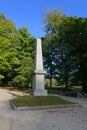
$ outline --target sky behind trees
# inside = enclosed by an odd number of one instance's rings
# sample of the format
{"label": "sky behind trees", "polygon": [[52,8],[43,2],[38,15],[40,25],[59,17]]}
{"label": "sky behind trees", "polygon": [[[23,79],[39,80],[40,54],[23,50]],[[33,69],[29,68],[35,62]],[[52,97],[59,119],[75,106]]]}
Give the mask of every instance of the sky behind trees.
{"label": "sky behind trees", "polygon": [[56,8],[57,8],[61,10],[63,14],[66,14],[68,16],[87,17],[87,0],[0,0],[0,13],[3,13],[6,17],[14,22],[17,28],[19,28],[23,26],[29,27],[28,28],[30,33],[37,38],[40,37],[44,36],[45,34],[43,30],[44,24],[42,22],[43,17],[46,10],[50,10]]}

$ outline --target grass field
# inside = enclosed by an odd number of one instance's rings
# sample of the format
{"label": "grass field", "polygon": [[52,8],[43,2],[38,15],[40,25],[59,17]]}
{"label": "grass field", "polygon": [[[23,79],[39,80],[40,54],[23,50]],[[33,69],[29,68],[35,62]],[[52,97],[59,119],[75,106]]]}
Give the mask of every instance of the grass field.
{"label": "grass field", "polygon": [[73,103],[60,98],[57,96],[20,96],[20,97],[13,99],[12,100],[13,104],[17,107],[33,106],[46,106],[53,105],[68,104],[73,104]]}

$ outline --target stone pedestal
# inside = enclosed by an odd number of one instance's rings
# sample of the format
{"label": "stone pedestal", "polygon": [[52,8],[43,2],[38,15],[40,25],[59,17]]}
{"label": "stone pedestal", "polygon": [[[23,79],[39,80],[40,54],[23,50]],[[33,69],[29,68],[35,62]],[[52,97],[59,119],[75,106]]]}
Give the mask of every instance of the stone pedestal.
{"label": "stone pedestal", "polygon": [[41,39],[37,39],[36,47],[35,54],[34,68],[33,77],[33,84],[32,88],[31,95],[39,96],[43,95],[41,96],[47,95],[47,90],[44,89],[44,76],[46,73],[47,72],[43,70],[43,65],[42,54]]}

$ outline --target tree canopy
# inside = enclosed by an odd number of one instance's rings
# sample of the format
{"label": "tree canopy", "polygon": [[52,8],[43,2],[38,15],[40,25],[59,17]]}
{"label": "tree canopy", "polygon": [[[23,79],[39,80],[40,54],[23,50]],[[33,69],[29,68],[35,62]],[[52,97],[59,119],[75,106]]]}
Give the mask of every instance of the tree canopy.
{"label": "tree canopy", "polygon": [[31,81],[31,77],[29,73],[33,70],[33,62],[34,48],[34,44],[35,38],[31,36],[31,35],[28,30],[27,27],[21,27],[18,31],[16,28],[14,24],[11,20],[9,20],[2,14],[0,14],[0,82],[2,86],[6,85],[21,86],[29,86],[29,85]]}
{"label": "tree canopy", "polygon": [[[46,35],[42,38],[43,44],[43,50],[44,68],[48,71],[47,76],[50,80],[50,86],[52,86],[52,78],[55,78],[60,84],[64,84],[67,89],[71,86],[74,85],[82,85],[83,87],[83,91],[87,93],[87,36],[86,38],[87,32],[87,18],[83,18],[67,16],[63,14],[62,13],[62,12],[56,9],[48,11],[47,12],[44,18],[44,22],[45,24],[44,29],[46,33]],[[2,86],[11,85],[9,86],[27,87],[32,84],[31,83],[31,77],[30,73],[31,73],[33,69],[34,49],[35,39],[29,32],[27,27],[22,27],[19,29],[17,29],[12,21],[6,18],[4,14],[0,14],[0,83]]]}
{"label": "tree canopy", "polygon": [[43,46],[45,48],[44,51],[44,63],[47,70],[50,74],[50,76],[51,78],[54,74],[58,81],[62,82],[66,87],[67,88],[72,84],[74,84],[78,82],[83,86],[83,91],[87,90],[87,50],[87,36],[86,38],[87,32],[87,19],[85,18],[72,17],[64,15],[58,10],[52,10],[47,12],[44,19],[46,36],[45,35]]}

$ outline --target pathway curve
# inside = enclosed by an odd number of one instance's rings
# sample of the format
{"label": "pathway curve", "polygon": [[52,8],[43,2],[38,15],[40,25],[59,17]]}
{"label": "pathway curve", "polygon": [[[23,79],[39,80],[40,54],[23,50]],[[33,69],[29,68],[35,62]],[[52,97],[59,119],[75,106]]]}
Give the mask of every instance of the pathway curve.
{"label": "pathway curve", "polygon": [[[85,107],[85,106],[87,102],[84,100],[80,102],[80,98],[79,101],[79,103],[83,105],[82,107],[62,108],[49,109],[35,110],[30,110],[16,111],[12,110],[12,109],[9,103],[9,99],[10,99],[18,95],[21,95],[21,93],[12,92],[1,89],[0,90],[0,130],[87,130],[87,107]],[[70,98],[68,98],[68,100],[73,100]],[[68,97],[64,97],[62,98],[66,98]]]}

